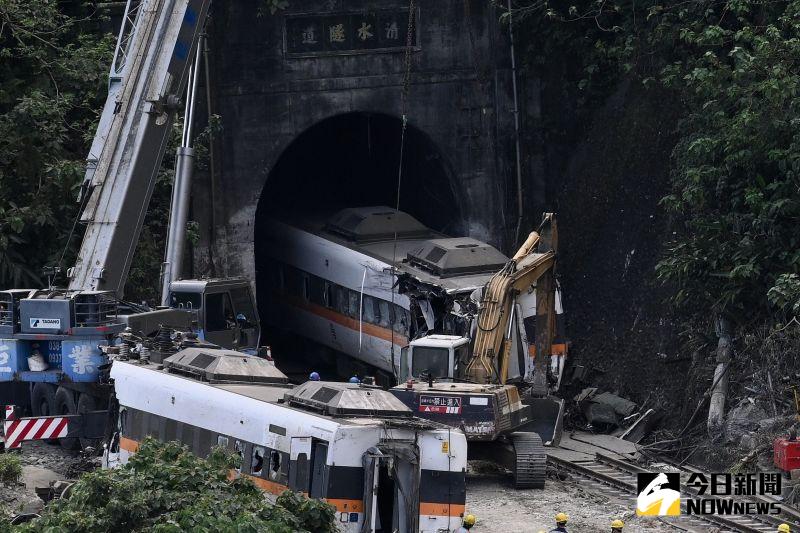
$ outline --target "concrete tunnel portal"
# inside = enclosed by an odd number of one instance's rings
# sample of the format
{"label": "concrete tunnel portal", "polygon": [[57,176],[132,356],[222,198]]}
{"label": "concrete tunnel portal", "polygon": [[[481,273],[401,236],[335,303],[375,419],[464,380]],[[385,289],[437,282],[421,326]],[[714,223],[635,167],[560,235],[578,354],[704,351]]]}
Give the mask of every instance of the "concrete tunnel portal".
{"label": "concrete tunnel portal", "polygon": [[[402,122],[400,118],[386,114],[354,112],[334,116],[320,121],[300,134],[286,147],[269,173],[256,211],[254,233],[256,288],[260,316],[266,316],[265,306],[270,305],[269,284],[266,273],[269,269],[264,240],[259,237],[267,220],[306,217],[328,217],[342,208],[375,205],[395,207],[400,163]],[[403,141],[402,176],[400,190],[400,209],[409,213],[432,229],[451,235],[464,235],[464,214],[459,204],[454,177],[445,156],[425,133],[408,123]],[[297,338],[266,329],[266,338],[281,348],[275,351],[277,357],[297,344]]]}

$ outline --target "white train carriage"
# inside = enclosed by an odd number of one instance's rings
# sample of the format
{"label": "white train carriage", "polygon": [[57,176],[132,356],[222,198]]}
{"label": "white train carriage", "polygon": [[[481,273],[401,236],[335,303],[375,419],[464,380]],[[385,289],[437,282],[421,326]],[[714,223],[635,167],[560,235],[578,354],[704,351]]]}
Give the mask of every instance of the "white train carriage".
{"label": "white train carriage", "polygon": [[[434,232],[406,213],[381,206],[343,209],[327,220],[303,219],[297,222],[270,221],[261,233],[260,247],[269,258],[259,275],[259,291],[267,287],[269,305],[262,310],[264,323],[304,337],[373,366],[390,375],[398,373],[400,352],[413,339],[432,333],[468,336],[477,304],[470,296],[504,266],[508,258],[490,245],[468,237],[453,238]],[[519,297],[532,356],[535,313],[535,289]],[[562,330],[560,293],[556,293],[558,331]],[[566,346],[561,338],[553,346],[553,354],[563,354]]]}
{"label": "white train carriage", "polygon": [[384,206],[342,209],[327,221],[304,220],[297,223],[271,221],[260,235],[268,241],[261,246],[269,258],[266,276],[270,305],[264,310],[266,323],[310,339],[391,374],[399,368],[399,351],[410,339],[429,333],[468,334],[469,295],[488,281],[508,259],[493,247],[471,238],[449,238],[426,227],[408,214]]}
{"label": "white train carriage", "polygon": [[286,377],[267,361],[229,351],[192,348],[180,351],[164,361],[164,368],[115,360],[111,372],[119,405],[118,431],[105,457],[108,467],[125,462],[146,436],[183,442],[195,453],[205,457],[215,445],[222,445],[242,455],[242,465],[236,475],[245,476],[266,491],[277,495],[288,488],[326,501],[335,507],[341,531],[349,532],[376,531],[427,532],[449,531],[458,526],[464,512],[467,445],[463,432],[412,417],[410,411],[387,391],[350,383],[309,382],[295,388],[286,384]]}

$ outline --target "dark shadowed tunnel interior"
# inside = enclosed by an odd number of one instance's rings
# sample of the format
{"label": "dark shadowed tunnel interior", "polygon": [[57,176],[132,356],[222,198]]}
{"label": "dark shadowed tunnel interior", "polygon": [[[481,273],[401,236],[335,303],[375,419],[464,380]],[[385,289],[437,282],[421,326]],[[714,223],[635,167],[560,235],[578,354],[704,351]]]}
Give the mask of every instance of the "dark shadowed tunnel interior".
{"label": "dark shadowed tunnel interior", "polygon": [[[426,134],[409,124],[402,138],[402,121],[392,115],[368,113],[347,113],[323,120],[299,135],[284,151],[270,172],[257,209],[255,224],[256,287],[261,317],[267,315],[270,260],[265,228],[270,219],[290,220],[294,223],[304,219],[325,220],[343,208],[365,206],[387,206],[394,208],[396,203],[402,139],[403,147],[400,210],[407,212],[432,229],[451,235],[463,235],[463,214],[459,208],[452,175],[445,160],[435,145]],[[273,333],[271,343],[289,345],[294,353],[300,340],[278,343]]]}
{"label": "dark shadowed tunnel interior", "polygon": [[[323,120],[302,133],[283,153],[270,173],[258,207],[257,220],[264,216],[281,218],[282,211],[290,209],[295,217],[298,210],[311,213],[332,213],[341,208],[371,205],[395,206],[398,182],[402,124],[399,118],[383,114],[348,113]],[[405,132],[400,209],[411,214],[430,227],[448,234],[460,234],[462,217],[455,200],[452,177],[438,149],[426,135],[409,124]]]}

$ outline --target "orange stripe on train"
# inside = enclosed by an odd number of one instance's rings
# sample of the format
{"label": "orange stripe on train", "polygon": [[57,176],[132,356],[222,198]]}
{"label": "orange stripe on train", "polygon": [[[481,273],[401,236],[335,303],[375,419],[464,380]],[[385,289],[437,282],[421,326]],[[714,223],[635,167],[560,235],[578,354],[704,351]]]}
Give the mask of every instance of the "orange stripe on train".
{"label": "orange stripe on train", "polygon": [[284,295],[277,295],[276,297],[288,304],[306,311],[325,319],[329,320],[354,331],[361,331],[367,335],[400,345],[405,345],[409,343],[407,337],[395,332],[391,329],[369,323],[365,321],[360,321],[323,306],[304,301],[297,298]]}

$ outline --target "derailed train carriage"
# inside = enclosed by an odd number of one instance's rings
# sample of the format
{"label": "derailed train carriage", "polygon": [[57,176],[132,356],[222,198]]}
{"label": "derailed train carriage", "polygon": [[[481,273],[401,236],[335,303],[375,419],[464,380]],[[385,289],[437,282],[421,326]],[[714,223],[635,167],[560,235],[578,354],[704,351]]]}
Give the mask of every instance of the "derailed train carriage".
{"label": "derailed train carriage", "polygon": [[[389,207],[374,206],[343,209],[329,217],[297,216],[267,222],[261,232],[262,268],[259,274],[259,291],[266,287],[270,305],[261,311],[264,324],[296,334],[378,369],[386,383],[394,383],[393,376],[400,375],[400,352],[412,340],[431,334],[444,334],[471,337],[479,299],[476,293],[510,260],[491,245],[469,237],[449,237],[428,228],[409,214]],[[528,346],[520,345],[520,357],[532,354],[535,332],[536,302],[535,288],[531,287],[518,298]],[[556,288],[556,337],[552,345],[553,361],[560,371],[567,347],[563,334],[563,319],[560,290]],[[344,358],[336,357],[336,363],[342,365]],[[343,375],[352,369],[340,370]]]}
{"label": "derailed train carriage", "polygon": [[390,393],[377,388],[350,383],[309,382],[292,389],[285,376],[268,361],[225,350],[189,348],[170,356],[160,366],[115,360],[111,369],[119,411],[117,430],[105,455],[107,467],[125,463],[146,436],[183,442],[199,456],[206,456],[214,446],[221,445],[239,453],[242,459],[239,475],[247,477],[264,490],[276,495],[289,488],[326,501],[335,507],[341,530],[350,532],[383,531],[417,532],[451,531],[464,513],[467,443],[463,433],[450,427],[412,417],[412,413]]}

